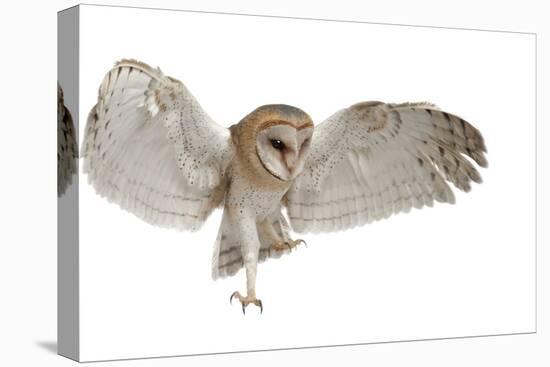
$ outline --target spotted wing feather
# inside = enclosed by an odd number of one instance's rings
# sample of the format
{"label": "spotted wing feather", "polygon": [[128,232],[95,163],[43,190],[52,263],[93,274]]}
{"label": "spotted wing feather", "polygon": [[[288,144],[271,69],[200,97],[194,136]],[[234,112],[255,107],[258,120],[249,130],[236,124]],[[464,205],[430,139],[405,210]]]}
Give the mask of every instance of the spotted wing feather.
{"label": "spotted wing feather", "polygon": [[90,182],[99,194],[152,224],[180,229],[198,229],[213,209],[219,205],[225,191],[227,168],[233,153],[228,130],[218,125],[209,117],[182,83],[143,63],[133,60],[121,60],[106,75],[99,89],[98,101],[89,113],[82,150],[84,169]]}
{"label": "spotted wing feather", "polygon": [[448,181],[462,191],[470,191],[472,181],[480,183],[481,177],[474,164],[487,167],[486,148],[481,133],[466,121],[456,116],[442,111],[433,105],[426,103],[387,104],[379,102],[364,102],[339,111],[315,128],[310,155],[303,173],[296,180],[284,199],[293,229],[298,232],[327,232],[345,229],[382,219],[399,212],[407,212],[414,207],[433,206],[434,201],[454,203],[455,198]]}

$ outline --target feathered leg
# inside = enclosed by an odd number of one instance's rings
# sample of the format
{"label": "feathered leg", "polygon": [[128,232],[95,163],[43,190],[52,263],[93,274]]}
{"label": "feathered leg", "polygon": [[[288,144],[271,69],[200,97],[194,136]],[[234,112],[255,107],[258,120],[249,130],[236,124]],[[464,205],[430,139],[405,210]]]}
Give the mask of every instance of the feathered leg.
{"label": "feathered leg", "polygon": [[256,288],[255,290],[257,267],[260,244],[256,223],[252,220],[244,220],[238,225],[243,241],[241,247],[245,269],[246,269],[247,287],[247,296],[242,296],[237,290],[230,296],[230,302],[232,302],[233,298],[237,298],[241,302],[243,314],[245,313],[245,309],[250,303],[260,307],[260,312],[263,312],[263,306],[262,301],[256,298]]}

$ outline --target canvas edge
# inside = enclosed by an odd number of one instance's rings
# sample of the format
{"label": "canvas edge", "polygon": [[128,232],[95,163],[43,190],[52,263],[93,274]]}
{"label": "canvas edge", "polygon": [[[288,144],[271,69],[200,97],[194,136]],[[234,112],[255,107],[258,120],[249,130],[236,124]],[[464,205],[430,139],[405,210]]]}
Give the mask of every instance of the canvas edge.
{"label": "canvas edge", "polygon": [[[57,351],[60,355],[80,362],[79,287],[79,226],[78,215],[79,211],[78,174],[72,176],[72,188],[68,189],[64,195],[58,196],[57,225],[58,240],[57,245]],[[63,91],[65,105],[70,112],[73,119],[76,140],[78,149],[79,125],[79,41],[80,5],[57,12],[57,80]],[[76,163],[78,173],[78,157]]]}

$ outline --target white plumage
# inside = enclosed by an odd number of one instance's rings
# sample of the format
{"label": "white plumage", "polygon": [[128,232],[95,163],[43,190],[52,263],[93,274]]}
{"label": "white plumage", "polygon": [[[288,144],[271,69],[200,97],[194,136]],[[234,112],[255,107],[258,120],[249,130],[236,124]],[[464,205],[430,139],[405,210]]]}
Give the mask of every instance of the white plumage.
{"label": "white plumage", "polygon": [[[470,181],[482,182],[473,162],[484,167],[488,164],[484,155],[486,150],[481,134],[471,124],[428,103],[387,104],[380,102],[363,102],[337,112],[315,128],[309,116],[300,109],[285,105],[263,105],[228,129],[216,125],[182,83],[143,63],[132,60],[121,60],[106,76],[100,87],[98,101],[89,114],[82,151],[84,169],[97,192],[151,224],[180,229],[197,230],[216,207],[224,207],[223,218],[215,244],[212,267],[213,279],[234,274],[243,266],[247,276],[247,295],[232,294],[241,301],[243,308],[252,303],[262,308],[262,302],[256,298],[255,283],[258,262],[287,253],[302,240],[290,239],[290,228],[297,232],[326,232],[347,229],[427,205],[432,207],[434,201],[454,203],[455,198],[448,182],[465,191],[470,191]],[[284,205],[288,213],[290,225],[282,213]]]}
{"label": "white plumage", "polygon": [[446,180],[465,192],[470,190],[470,181],[481,183],[481,177],[466,155],[483,167],[488,166],[484,154],[486,150],[481,134],[468,123],[458,117],[441,111],[433,105],[424,103],[412,104],[386,104],[379,102],[368,102],[355,105],[334,114],[316,128],[313,137],[313,145],[306,167],[287,194],[289,215],[292,227],[297,232],[325,232],[350,228],[384,218],[392,214],[424,206],[433,206],[433,201],[455,203],[454,195]]}
{"label": "white plumage", "polygon": [[229,138],[229,131],[216,125],[181,83],[142,63],[128,60],[120,62],[108,73],[100,87],[97,105],[89,113],[82,153],[85,159],[84,170],[98,193],[150,223],[161,226],[193,230],[198,229],[213,209],[219,205],[223,196],[224,173],[233,153]]}

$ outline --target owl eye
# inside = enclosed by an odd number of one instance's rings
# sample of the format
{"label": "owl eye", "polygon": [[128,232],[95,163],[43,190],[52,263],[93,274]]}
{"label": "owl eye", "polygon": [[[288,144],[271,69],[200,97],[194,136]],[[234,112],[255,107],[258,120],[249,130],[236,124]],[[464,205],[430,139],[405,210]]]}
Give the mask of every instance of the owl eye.
{"label": "owl eye", "polygon": [[285,146],[283,142],[279,140],[275,139],[272,139],[270,140],[272,145],[275,149],[280,150],[284,149]]}

